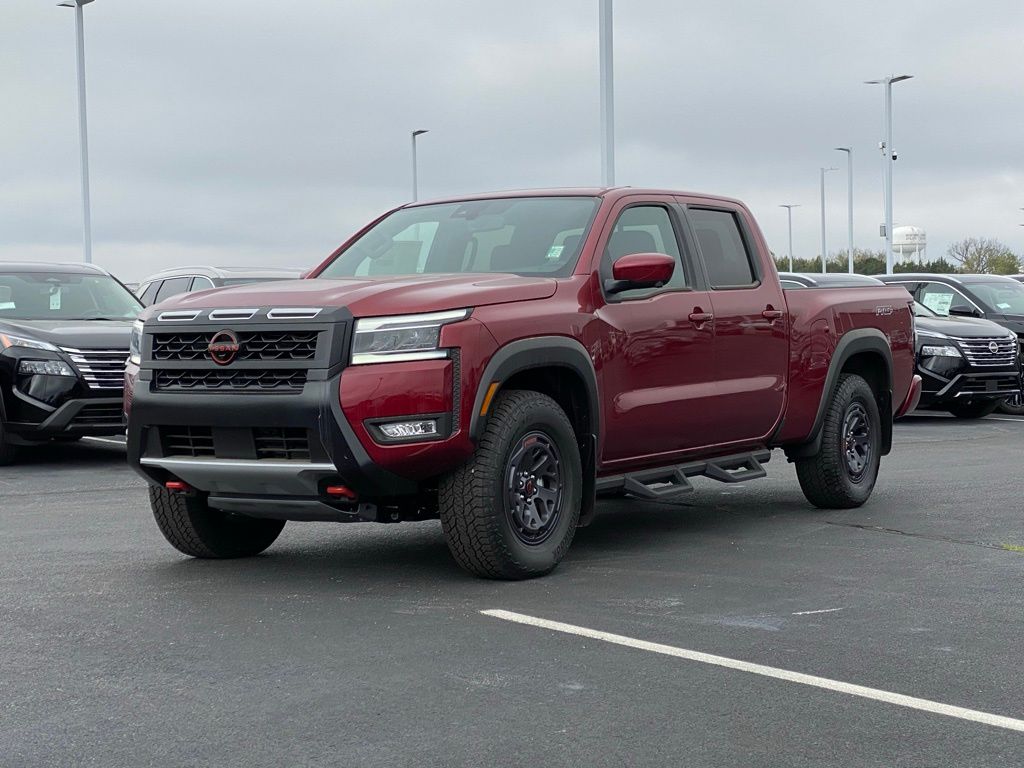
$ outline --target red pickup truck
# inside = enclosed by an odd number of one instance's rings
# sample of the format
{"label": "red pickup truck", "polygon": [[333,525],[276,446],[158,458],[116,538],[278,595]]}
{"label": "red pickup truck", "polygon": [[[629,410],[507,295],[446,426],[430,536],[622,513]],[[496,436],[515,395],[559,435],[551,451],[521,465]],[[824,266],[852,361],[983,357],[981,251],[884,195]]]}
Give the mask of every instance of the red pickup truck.
{"label": "red pickup truck", "polygon": [[865,503],[892,442],[892,420],[916,406],[921,382],[914,374],[914,323],[906,292],[898,287],[783,290],[766,243],[748,209],[736,200],[679,192],[616,188],[513,192],[407,205],[387,213],[358,232],[305,279],[191,293],[148,308],[134,329],[125,393],[129,463],[148,480],[155,519],[169,542],[187,555],[216,558],[254,555],[272,544],[287,520],[379,521],[438,519],[457,563],[479,576],[515,579],[547,573],[563,558],[578,527],[592,520],[598,494],[666,499],[691,489],[690,477],[703,476],[731,484],[761,477],[773,448],[784,449],[811,504],[844,509]]}

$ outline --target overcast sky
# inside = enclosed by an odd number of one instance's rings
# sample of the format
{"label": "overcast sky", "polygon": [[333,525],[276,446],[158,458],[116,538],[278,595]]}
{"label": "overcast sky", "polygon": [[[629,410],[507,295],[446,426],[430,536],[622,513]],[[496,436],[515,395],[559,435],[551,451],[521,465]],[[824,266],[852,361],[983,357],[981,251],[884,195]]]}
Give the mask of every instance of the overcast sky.
{"label": "overcast sky", "polygon": [[[597,1],[385,0],[98,0],[85,8],[95,260],[130,281],[167,266],[195,263],[310,266],[374,214],[410,197],[409,130],[431,129],[420,141],[420,198],[498,189],[599,183]],[[615,0],[617,183],[722,193],[749,203],[776,253],[786,252],[785,202],[802,204],[794,213],[795,255],[814,256],[820,249],[818,167],[841,166],[827,177],[829,251],[846,246],[846,159],[832,147],[854,146],[855,245],[880,249],[882,90],[861,82],[895,72],[916,75],[895,87],[895,221],[925,227],[933,258],[966,235],[994,237],[1024,249],[1024,4],[1021,0],[829,2]],[[0,18],[0,259],[81,259],[81,234],[73,12],[51,0],[2,0]]]}

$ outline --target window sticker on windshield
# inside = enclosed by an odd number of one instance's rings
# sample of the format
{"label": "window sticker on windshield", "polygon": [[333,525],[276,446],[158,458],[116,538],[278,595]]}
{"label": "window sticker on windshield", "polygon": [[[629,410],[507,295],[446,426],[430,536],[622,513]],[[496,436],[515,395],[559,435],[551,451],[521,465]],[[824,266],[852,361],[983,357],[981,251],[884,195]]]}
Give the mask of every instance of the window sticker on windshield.
{"label": "window sticker on windshield", "polygon": [[1011,304],[1003,302],[1001,302],[996,304],[997,308],[998,308],[1005,311],[1011,308]]}
{"label": "window sticker on windshield", "polygon": [[550,247],[546,258],[552,261],[556,261],[560,258],[562,253],[564,249],[564,246],[554,246]]}
{"label": "window sticker on windshield", "polygon": [[922,303],[927,307],[938,314],[943,315],[948,315],[953,301],[953,294],[936,293],[925,294],[922,298]]}
{"label": "window sticker on windshield", "polygon": [[61,288],[54,288],[50,294],[49,301],[49,309],[57,311],[61,309]]}

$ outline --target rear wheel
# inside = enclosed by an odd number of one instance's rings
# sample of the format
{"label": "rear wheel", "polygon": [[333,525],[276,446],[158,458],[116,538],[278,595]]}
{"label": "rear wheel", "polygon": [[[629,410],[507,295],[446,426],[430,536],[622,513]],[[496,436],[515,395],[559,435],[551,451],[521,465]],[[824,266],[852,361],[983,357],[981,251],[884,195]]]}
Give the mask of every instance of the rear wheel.
{"label": "rear wheel", "polygon": [[876,481],[880,463],[882,425],[877,402],[873,390],[863,378],[854,374],[842,374],[824,418],[820,452],[815,456],[796,460],[796,467],[800,485],[807,499],[817,507],[837,509],[857,507],[868,501]]}
{"label": "rear wheel", "polygon": [[536,392],[515,390],[499,394],[472,460],[442,479],[439,489],[440,517],[448,545],[456,561],[469,572],[487,578],[520,579],[546,574],[555,568],[570,546],[581,510],[582,470],[579,448],[573,428],[564,412],[552,398]]}
{"label": "rear wheel", "polygon": [[274,542],[285,525],[285,521],[241,516],[211,508],[201,497],[172,492],[150,485],[149,492],[151,507],[157,524],[167,541],[184,554],[199,558],[235,558],[255,555],[263,551]]}
{"label": "rear wheel", "polygon": [[1001,401],[997,400],[989,400],[985,401],[973,401],[951,405],[946,409],[956,417],[962,419],[976,419],[984,417],[994,412],[999,405]]}

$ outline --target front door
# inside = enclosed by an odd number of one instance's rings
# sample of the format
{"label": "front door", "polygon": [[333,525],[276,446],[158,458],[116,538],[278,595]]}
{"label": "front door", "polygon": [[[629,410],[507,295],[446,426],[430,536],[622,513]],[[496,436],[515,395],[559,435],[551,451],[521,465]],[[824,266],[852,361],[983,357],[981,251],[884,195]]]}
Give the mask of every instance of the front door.
{"label": "front door", "polygon": [[601,289],[596,315],[601,325],[597,341],[593,346],[596,367],[602,379],[602,410],[606,427],[601,462],[603,468],[613,468],[644,461],[654,464],[673,460],[671,454],[711,443],[709,428],[715,421],[708,409],[714,392],[712,343],[714,330],[709,297],[696,273],[679,234],[678,214],[670,198],[645,198],[641,201],[623,200],[609,219],[611,223],[599,242],[601,284],[611,277],[612,262],[629,253],[657,252],[672,256],[677,262],[671,282],[660,288],[630,291],[609,295]]}

